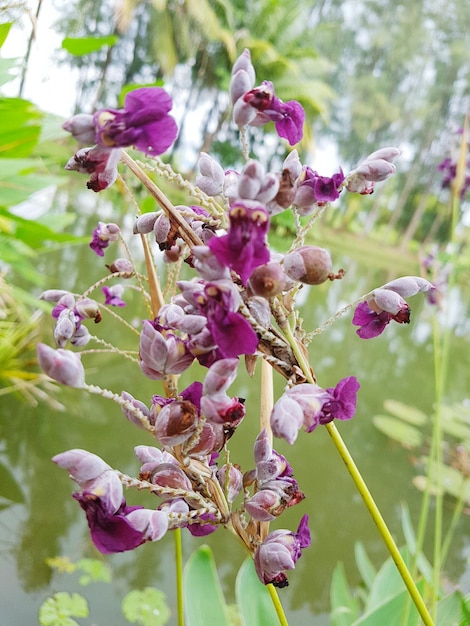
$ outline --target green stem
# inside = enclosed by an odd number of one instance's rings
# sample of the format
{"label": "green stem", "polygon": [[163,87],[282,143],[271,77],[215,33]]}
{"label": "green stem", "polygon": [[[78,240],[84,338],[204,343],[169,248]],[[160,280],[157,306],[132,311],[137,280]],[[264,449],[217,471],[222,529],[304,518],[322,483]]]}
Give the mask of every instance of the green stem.
{"label": "green stem", "polygon": [[[375,523],[386,546],[422,619],[425,626],[433,626],[434,622],[425,604],[400,552],[365,482],[339,432],[334,424],[330,422],[325,426],[348,471],[370,514]],[[282,329],[307,379],[311,383],[315,382],[312,376],[310,367],[298,346],[289,324],[286,324]]]}
{"label": "green stem", "polygon": [[365,482],[338,431],[335,425],[332,423],[326,424],[326,428],[347,468],[355,484],[357,489],[364,501],[394,562],[423,621],[426,626],[433,626],[434,623],[410,573],[382,516]]}
{"label": "green stem", "polygon": [[175,557],[176,571],[176,584],[177,604],[178,626],[184,626],[184,609],[183,586],[183,573],[182,550],[182,535],[181,528],[176,528],[174,531]]}
{"label": "green stem", "polygon": [[281,603],[278,596],[277,591],[273,584],[269,583],[270,584],[266,585],[278,617],[281,626],[288,626],[288,622],[286,617]]}

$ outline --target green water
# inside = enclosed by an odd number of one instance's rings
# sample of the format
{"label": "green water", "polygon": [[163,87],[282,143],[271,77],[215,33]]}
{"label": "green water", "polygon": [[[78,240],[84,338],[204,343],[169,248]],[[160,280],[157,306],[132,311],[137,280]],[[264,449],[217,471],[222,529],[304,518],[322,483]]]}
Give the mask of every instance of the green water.
{"label": "green water", "polygon": [[[90,601],[91,618],[79,622],[86,625],[115,626],[127,624],[119,611],[120,599],[128,589],[154,585],[164,590],[173,611],[175,606],[172,533],[158,543],[145,545],[132,552],[104,558],[113,568],[114,584],[96,583],[81,590],[76,575],[52,574],[44,559],[63,554],[73,560],[98,554],[91,545],[84,516],[71,495],[75,484],[49,460],[53,455],[70,448],[85,448],[103,457],[109,464],[131,474],[137,474],[139,465],[132,448],[141,443],[153,445],[152,437],[126,422],[117,405],[77,390],[61,389],[56,396],[68,409],[57,413],[44,404],[34,409],[9,396],[2,399],[0,423],[1,461],[12,471],[23,492],[24,502],[0,509],[0,585],[1,626],[28,626],[37,623],[37,610],[47,595],[62,590],[81,591]],[[338,426],[396,539],[401,542],[400,504],[406,501],[416,525],[421,496],[410,481],[416,473],[411,452],[385,438],[372,424],[372,415],[383,412],[384,399],[394,398],[432,413],[434,391],[431,322],[432,310],[419,295],[410,300],[413,314],[410,326],[390,325],[381,337],[368,341],[359,340],[347,314],[310,344],[311,362],[321,386],[332,386],[345,376],[355,375],[361,383],[357,415],[353,420]],[[324,428],[310,434],[301,433],[294,447],[278,441],[275,447],[289,458],[306,500],[284,513],[274,527],[295,528],[302,514],[309,513],[313,542],[289,577],[290,586],[279,593],[291,626],[303,624],[328,625],[330,575],[338,561],[343,561],[351,583],[358,584],[359,576],[354,563],[354,542],[362,541],[376,566],[387,556],[375,528]],[[350,300],[395,277],[354,258],[336,255],[335,264],[348,270],[344,281],[306,290],[301,312],[306,330],[314,329]],[[123,364],[107,354],[86,359],[87,382],[107,387],[119,393],[124,388],[149,405],[152,393],[162,393],[158,382],[143,379],[137,366]],[[467,399],[469,362],[468,315],[465,295],[457,291],[452,297],[456,325],[452,340],[446,400],[453,403]],[[45,261],[44,274],[54,277],[47,286],[82,290],[102,275],[102,263],[81,247]],[[247,399],[247,416],[231,441],[232,459],[246,470],[252,468],[252,443],[258,430],[259,370],[252,380],[243,372],[230,391]],[[213,547],[227,601],[232,601],[236,572],[246,555],[233,537],[221,529],[204,540]],[[446,574],[451,581],[460,582],[464,591],[470,591],[470,576],[466,570],[470,541],[468,516],[459,523]],[[108,334],[108,317],[102,324],[106,336],[134,349],[132,332]],[[184,532],[184,558],[202,541]],[[52,321],[46,318],[44,341],[52,345]],[[129,502],[151,505],[154,501],[130,493]],[[450,498],[445,504],[445,523],[450,519],[453,502]],[[282,392],[283,380],[275,378],[276,398]],[[181,382],[182,388],[194,380],[185,374]]]}

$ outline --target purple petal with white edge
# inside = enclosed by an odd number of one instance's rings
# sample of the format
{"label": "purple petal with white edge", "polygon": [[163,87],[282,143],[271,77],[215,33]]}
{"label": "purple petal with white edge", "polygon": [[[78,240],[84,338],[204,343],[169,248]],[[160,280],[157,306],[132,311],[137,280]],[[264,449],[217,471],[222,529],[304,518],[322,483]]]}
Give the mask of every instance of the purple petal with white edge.
{"label": "purple petal with white edge", "polygon": [[304,421],[304,414],[302,409],[296,401],[288,396],[284,395],[275,403],[271,416],[271,425],[274,437],[283,438],[292,445],[295,441]]}
{"label": "purple petal with white edge", "polygon": [[408,306],[405,300],[396,292],[390,289],[380,288],[373,291],[373,300],[378,308],[393,315],[397,315],[403,308]]}

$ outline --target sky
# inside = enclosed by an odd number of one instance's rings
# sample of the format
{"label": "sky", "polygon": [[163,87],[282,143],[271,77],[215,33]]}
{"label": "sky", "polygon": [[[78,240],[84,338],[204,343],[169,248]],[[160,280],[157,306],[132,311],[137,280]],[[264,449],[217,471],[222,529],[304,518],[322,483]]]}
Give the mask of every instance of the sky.
{"label": "sky", "polygon": [[[68,118],[72,114],[75,100],[74,91],[74,76],[70,67],[58,66],[56,62],[61,45],[61,35],[55,32],[53,27],[57,14],[50,0],[44,0],[36,27],[36,36],[32,46],[25,84],[22,97],[32,101],[42,110]],[[18,57],[23,58],[25,54],[32,27],[31,16],[25,15],[18,22],[14,24],[5,43],[2,48],[1,55],[5,58]],[[5,96],[17,96],[20,82],[18,78],[1,88]],[[34,5],[33,15],[36,8],[36,3],[28,2],[30,6]]]}

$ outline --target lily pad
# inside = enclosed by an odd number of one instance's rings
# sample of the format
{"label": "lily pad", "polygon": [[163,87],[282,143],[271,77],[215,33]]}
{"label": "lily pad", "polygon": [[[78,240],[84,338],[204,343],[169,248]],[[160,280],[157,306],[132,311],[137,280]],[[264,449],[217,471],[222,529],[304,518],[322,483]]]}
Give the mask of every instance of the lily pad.
{"label": "lily pad", "polygon": [[420,430],[413,425],[407,424],[394,417],[383,415],[377,415],[372,418],[372,420],[375,426],[383,433],[392,439],[398,442],[406,448],[414,448],[422,445],[424,437]]}
{"label": "lily pad", "polygon": [[423,412],[417,408],[393,399],[384,400],[384,408],[393,415],[413,425],[422,425],[428,422],[428,416]]}

